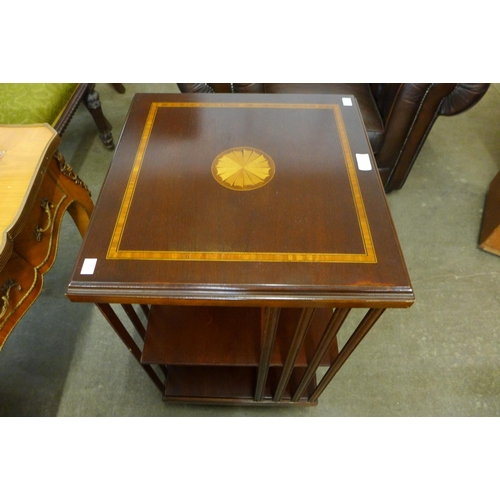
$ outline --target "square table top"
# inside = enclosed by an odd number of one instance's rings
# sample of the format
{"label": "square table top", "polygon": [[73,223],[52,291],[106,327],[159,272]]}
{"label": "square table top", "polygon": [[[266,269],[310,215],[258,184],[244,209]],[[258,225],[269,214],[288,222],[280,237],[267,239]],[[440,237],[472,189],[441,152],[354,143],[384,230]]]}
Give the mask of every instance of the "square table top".
{"label": "square table top", "polygon": [[241,94],[137,94],[134,98],[66,293],[74,301],[192,304],[214,304],[256,305],[266,301],[284,305],[372,305],[378,307],[409,307],[415,298],[381,183],[356,101],[353,96]]}

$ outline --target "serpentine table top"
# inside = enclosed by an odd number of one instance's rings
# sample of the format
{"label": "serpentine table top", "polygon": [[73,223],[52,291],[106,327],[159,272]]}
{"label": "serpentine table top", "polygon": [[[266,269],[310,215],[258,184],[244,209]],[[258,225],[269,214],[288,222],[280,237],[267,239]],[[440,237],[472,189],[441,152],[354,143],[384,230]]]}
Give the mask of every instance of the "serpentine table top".
{"label": "serpentine table top", "polygon": [[0,247],[0,269],[6,264],[12,252],[14,238],[22,227],[23,220],[31,209],[30,199],[33,197],[41,183],[47,167],[48,161],[61,141],[56,131],[47,124],[38,125],[0,126],[0,230],[1,234]]}

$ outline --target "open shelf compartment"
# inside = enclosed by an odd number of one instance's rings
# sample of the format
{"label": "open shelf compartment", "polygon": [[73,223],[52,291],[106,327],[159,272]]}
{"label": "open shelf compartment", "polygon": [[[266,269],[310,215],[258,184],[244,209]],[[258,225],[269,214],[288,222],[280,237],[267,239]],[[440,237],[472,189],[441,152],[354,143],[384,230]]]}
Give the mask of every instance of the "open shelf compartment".
{"label": "open shelf compartment", "polygon": [[[145,364],[214,366],[250,366],[254,367],[259,365],[263,325],[264,309],[249,307],[205,307],[175,306],[152,306],[141,361]],[[270,365],[278,368],[284,364],[300,314],[301,309],[287,308],[281,310],[277,333]],[[330,308],[316,310],[307,336],[297,358],[295,367],[307,367],[308,361],[313,355],[332,313]],[[319,366],[329,366],[338,353],[337,344],[335,340]]]}

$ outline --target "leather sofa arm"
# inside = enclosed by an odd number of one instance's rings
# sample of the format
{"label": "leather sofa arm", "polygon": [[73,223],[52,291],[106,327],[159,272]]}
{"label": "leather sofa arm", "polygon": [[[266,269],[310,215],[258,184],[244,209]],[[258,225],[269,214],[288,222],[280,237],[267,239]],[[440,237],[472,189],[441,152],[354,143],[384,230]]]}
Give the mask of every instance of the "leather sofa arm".
{"label": "leather sofa arm", "polygon": [[450,116],[464,112],[474,106],[484,95],[491,84],[477,83],[459,83],[454,90],[444,101],[441,110],[441,115]]}
{"label": "leather sofa arm", "polygon": [[387,191],[401,188],[405,181],[418,154],[438,116],[442,114],[448,116],[460,113],[470,108],[480,100],[488,88],[490,84],[467,84],[447,83],[443,84],[429,83],[427,84],[400,84],[395,92],[391,92],[393,99],[391,103],[377,103],[382,115],[385,130],[383,141],[376,156],[379,169]]}

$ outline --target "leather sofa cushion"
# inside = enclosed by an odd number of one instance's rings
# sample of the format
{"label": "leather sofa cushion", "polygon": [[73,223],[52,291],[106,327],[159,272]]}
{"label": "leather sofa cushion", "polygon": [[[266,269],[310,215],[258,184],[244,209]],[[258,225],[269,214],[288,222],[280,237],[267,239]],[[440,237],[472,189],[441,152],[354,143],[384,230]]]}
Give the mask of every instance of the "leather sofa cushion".
{"label": "leather sofa cushion", "polygon": [[265,93],[292,93],[315,94],[339,94],[352,95],[357,99],[372,148],[374,153],[377,153],[382,142],[384,130],[384,126],[376,104],[369,84],[322,83],[268,83],[263,85]]}

